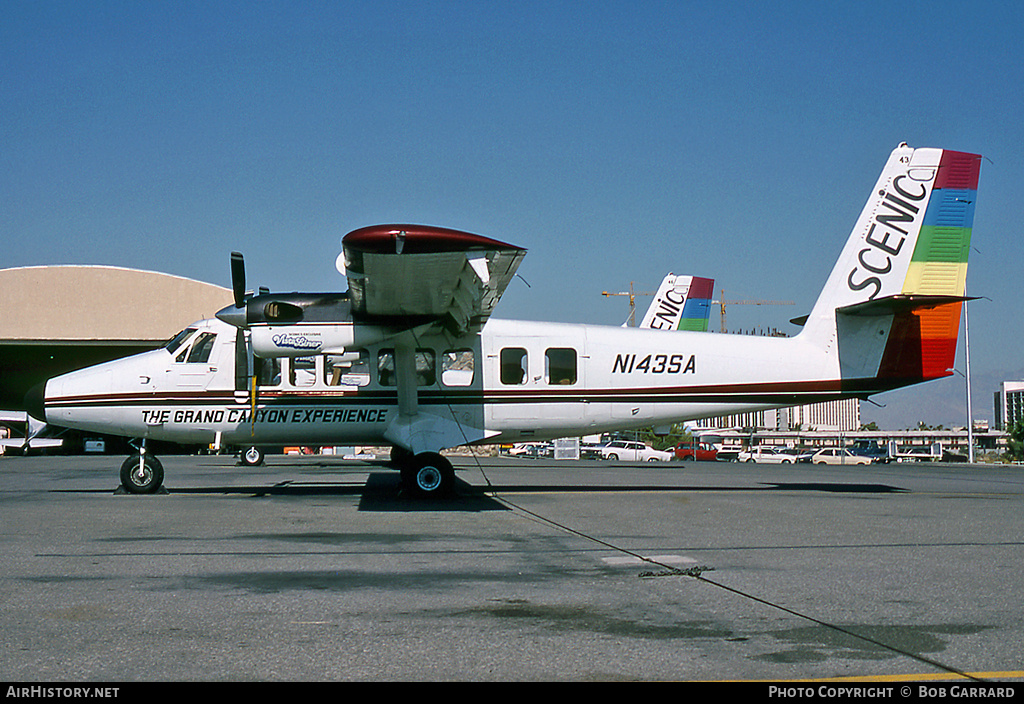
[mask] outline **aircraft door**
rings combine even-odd
[[[195,390],[207,389],[219,369],[211,355],[217,339],[217,333],[206,331],[197,335],[192,344],[178,351],[168,370],[168,383],[172,389]]]

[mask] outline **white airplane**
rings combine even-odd
[[[134,493],[156,492],[164,479],[159,460],[144,451],[146,439],[253,446],[280,444],[390,444],[405,485],[418,494],[436,497],[452,489],[455,472],[441,449],[484,442],[505,443],[578,436],[848,397],[861,397],[952,374],[980,164],[978,155],[902,145],[893,151],[801,332],[791,339],[495,319],[490,315],[526,252],[522,248],[472,234],[429,226],[387,225],[362,228],[345,235],[339,260],[350,284],[348,293],[246,294],[242,255],[232,254],[235,304],[181,332],[161,349],[56,377],[29,393],[26,402],[33,416],[50,424],[142,439],[141,453],[125,460],[120,474],[124,487]]]

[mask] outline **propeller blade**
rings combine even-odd
[[[239,308],[243,307],[246,299],[246,292],[245,269],[243,255],[238,252],[231,252],[231,268],[232,284],[235,306]]]

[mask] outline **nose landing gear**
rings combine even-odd
[[[144,453],[144,447],[142,452],[130,456],[121,464],[120,474],[121,486],[127,492],[133,494],[153,494],[159,492],[162,487],[164,476],[164,469],[157,457]]]

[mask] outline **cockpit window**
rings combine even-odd
[[[188,363],[207,363],[209,359],[216,337],[216,333],[204,332],[198,337],[189,354],[188,359]]]
[[[186,328],[180,332],[163,346],[173,355],[196,330],[196,328]]]

